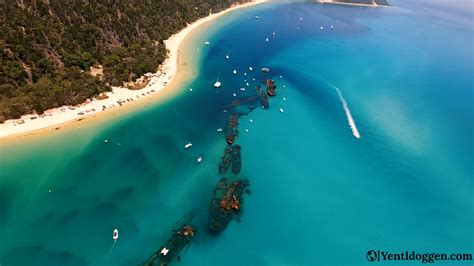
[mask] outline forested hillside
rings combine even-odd
[[[131,0],[124,1],[104,0],[95,1],[89,0],[38,0],[34,1],[18,0],[0,1],[0,49],[2,53],[0,60],[0,122],[10,118],[17,118],[23,114],[35,112],[41,113],[47,109],[69,104],[73,105],[84,102],[88,98],[111,89],[108,85],[121,85],[125,82],[134,80],[147,72],[155,72],[158,66],[166,58],[166,50],[163,41],[190,23],[209,14],[210,10],[217,12],[237,2],[248,2],[248,0]],[[93,64],[101,64],[104,68],[104,75],[102,80],[87,73]]]

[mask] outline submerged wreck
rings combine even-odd
[[[259,97],[260,103],[260,104],[264,109],[268,109],[269,107],[268,93],[262,92],[261,86],[259,85],[258,84],[255,90],[255,94]]]
[[[233,146],[229,145],[225,148],[223,156],[221,158],[221,163],[219,163],[218,172],[221,174],[225,174],[228,170],[230,167],[232,163],[232,157],[233,153],[232,152],[232,147]]]
[[[237,113],[233,113],[228,119],[226,134],[226,140],[229,145],[233,145],[232,144],[235,140],[237,137],[239,132],[238,129],[238,115]]]
[[[241,155],[241,146],[239,145],[234,145],[232,149],[232,171],[235,175],[239,174],[240,171],[242,166]]]
[[[146,266],[151,266],[155,265],[164,266],[168,265],[170,262],[176,258],[177,261],[180,261],[180,254],[183,249],[189,247],[191,241],[195,234],[195,227],[191,223],[192,219],[197,215],[198,211],[196,210],[192,210],[185,215],[175,226],[172,231],[173,232],[172,236],[168,239],[167,243],[155,252],[144,264]]]
[[[265,83],[266,83],[267,91],[268,95],[272,97],[276,95],[276,86],[274,80],[270,79],[267,79]]]
[[[221,178],[213,192],[210,208],[210,213],[211,217],[210,222],[210,231],[214,233],[218,233],[224,230],[232,220],[240,215],[243,202],[243,193],[250,193],[250,190],[248,190],[249,182],[245,179],[233,182],[229,186],[227,178]]]
[[[241,155],[241,146],[239,145],[229,145],[225,148],[223,156],[221,157],[221,161],[219,164],[218,171],[221,175],[222,174],[228,173],[227,172],[230,167],[232,171],[236,176],[240,171],[242,166]]]

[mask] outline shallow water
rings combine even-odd
[[[166,103],[123,116],[116,121],[17,145],[3,148],[0,157],[0,265],[139,265],[168,239],[172,225],[190,209],[197,208],[201,214],[195,219],[199,234],[182,258],[181,265],[361,265],[367,263],[365,256],[368,249],[428,252],[473,252],[473,210],[474,112],[471,105],[473,98],[473,26],[461,24],[465,18],[453,22],[452,15],[445,21],[436,8],[427,9],[413,1],[400,3],[401,8],[359,8],[303,3],[268,4],[238,11],[220,19],[194,40],[190,48],[199,53],[199,77],[183,87],[183,93]],[[254,86],[263,78],[260,67],[269,67],[278,87],[276,96],[270,100],[270,110],[257,109],[240,120],[240,135],[237,142],[242,146],[243,169],[240,176],[250,179],[252,194],[245,197],[244,212],[240,223],[232,222],[224,233],[212,237],[206,232],[210,192],[219,179],[217,166],[226,144],[223,133],[215,132],[218,127],[223,127],[230,112],[224,113],[220,107],[236,98],[252,94]],[[361,136],[358,141],[353,135],[335,87],[339,88],[348,105]],[[120,238],[111,252],[113,228],[119,228]],[[212,86],[218,74],[223,84],[218,93]],[[194,147],[185,151],[184,146],[190,140]],[[200,165],[195,162],[200,154],[204,159]]]

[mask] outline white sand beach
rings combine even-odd
[[[147,86],[138,90],[132,90],[121,87],[113,87],[112,91],[105,94],[109,97],[101,100],[92,99],[78,106],[65,106],[58,108],[45,111],[43,115],[25,115],[18,119],[6,121],[0,125],[0,140],[5,141],[5,140],[44,132],[49,132],[58,130],[70,123],[84,120],[91,121],[100,114],[110,113],[110,110],[117,110],[135,104],[149,103],[146,99],[156,101],[161,98],[166,97],[171,95],[170,90],[178,90],[186,79],[187,71],[180,71],[180,68],[186,68],[186,64],[180,64],[179,61],[183,60],[180,48],[183,42],[189,34],[204,24],[213,20],[220,16],[237,9],[247,7],[266,2],[266,0],[255,0],[245,4],[233,6],[225,10],[200,19],[189,25],[178,33],[170,37],[165,43],[168,50],[168,57],[151,78]]]

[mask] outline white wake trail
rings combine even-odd
[[[110,260],[113,250],[117,241],[115,238],[113,244],[111,247],[109,252],[108,259]]]
[[[357,128],[354,120],[352,116],[349,108],[346,101],[343,96],[341,92],[337,87],[333,85],[334,88],[337,92],[341,102],[343,106],[344,111],[345,111],[348,122],[349,125],[355,138],[360,139],[360,134]]]

